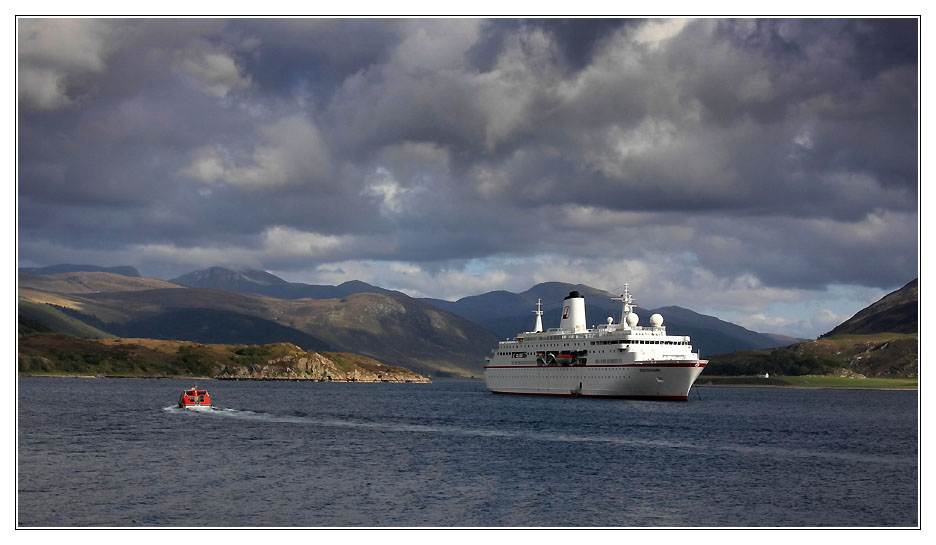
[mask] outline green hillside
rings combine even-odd
[[[52,302],[66,309],[71,318],[119,336],[185,340],[206,343],[238,343],[261,344],[288,342],[307,348],[358,353],[381,361],[437,376],[479,376],[486,354],[497,340],[491,332],[465,319],[404,295],[389,293],[358,293],[335,299],[279,299],[260,295],[199,288],[128,289],[127,283],[114,284],[115,291],[78,291],[74,283],[61,279],[54,292],[34,287],[20,287],[20,295],[33,303]],[[93,275],[102,273],[85,273],[81,285],[89,285]]]
[[[914,334],[879,333],[872,335],[844,335],[797,343],[788,347],[756,351],[742,351],[712,356],[704,374],[716,376],[747,376],[767,373],[772,376],[793,376],[814,375],[859,376],[871,378],[918,378],[918,336]]]
[[[144,339],[83,339],[57,334],[34,334],[18,339],[18,372],[24,374],[117,376],[124,377],[212,377],[219,378],[396,382],[428,382],[425,378],[405,368],[386,365],[378,361],[354,354],[336,353],[322,354],[287,343],[260,345],[227,345]]]
[[[52,305],[32,302],[20,298],[18,302],[19,306],[20,323],[19,336],[32,333],[43,332],[42,328],[53,332],[80,338],[114,338],[115,336],[69,315]],[[35,322],[41,327],[37,328]],[[23,317],[27,318],[24,322]]]
[[[918,314],[919,294],[919,279],[915,279],[900,289],[888,294],[876,302],[857,313],[851,318],[838,326],[824,336],[833,336],[849,334],[871,334],[887,332],[898,333],[917,333],[919,326]]]
[[[772,377],[785,376],[828,375],[844,377],[886,378],[895,379],[916,379],[919,374],[918,301],[918,278],[900,289],[888,294],[859,312],[817,340],[800,342],[786,347],[765,350],[737,352],[712,356],[705,374],[709,376],[754,376],[766,373]]]

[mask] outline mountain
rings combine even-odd
[[[917,333],[919,329],[919,298],[918,279],[914,279],[903,287],[885,296],[876,302],[857,313],[851,318],[821,337],[827,337],[845,334],[904,333]]]
[[[171,283],[187,287],[212,289],[264,295],[284,299],[314,298],[319,299],[339,298],[358,293],[382,293],[403,295],[399,292],[388,290],[359,281],[348,281],[338,286],[324,285],[314,285],[302,283],[292,283],[264,271],[248,269],[232,269],[221,267],[211,267],[207,269],[192,272],[169,281]]]
[[[286,341],[306,348],[353,352],[436,375],[480,376],[484,359],[498,338],[505,339],[533,328],[536,301],[542,299],[545,328],[558,326],[563,298],[573,290],[586,296],[589,325],[620,319],[620,303],[611,301],[614,294],[587,286],[555,282],[541,283],[521,293],[498,291],[467,297],[455,302],[415,298],[354,280],[334,287],[291,283],[266,272],[213,267],[174,279],[171,283],[153,279],[128,277],[104,272],[82,272],[41,275],[19,275],[20,298],[29,302],[53,305],[70,318],[107,334],[213,343],[239,343],[264,344]],[[671,306],[651,310],[636,308],[641,324],[648,324],[650,314],[661,313],[671,334],[691,336],[693,345],[704,355],[774,347],[789,343],[686,308]]]
[[[206,269],[192,272],[169,281],[169,282],[183,286],[255,293],[259,289],[269,286],[287,284],[285,280],[263,271],[245,269],[237,271],[221,267],[211,267]]]
[[[761,334],[771,339],[775,342],[777,346],[785,346],[800,342],[808,340],[803,338],[798,338],[780,334],[768,333],[763,333]]]
[[[117,274],[130,277],[140,277],[139,273],[134,267],[130,266],[103,267],[91,265],[60,264],[43,267],[19,267],[18,272],[22,274],[43,275],[50,275],[63,273],[84,272],[105,272]]]
[[[19,334],[34,332],[53,332],[80,338],[110,338],[115,336],[99,329],[78,318],[73,317],[68,314],[66,309],[58,308],[48,304],[37,303],[21,299],[18,303],[18,308],[20,325]]]
[[[610,300],[615,294],[580,284],[572,284],[557,282],[549,282],[536,285],[522,293],[498,291],[462,298],[455,302],[427,299],[423,300],[449,312],[462,316],[490,329],[500,338],[510,338],[520,332],[532,329],[535,318],[532,312],[536,307],[537,300],[541,299],[543,304],[543,323],[545,328],[556,327],[559,323],[563,298],[572,291],[578,291],[586,297],[586,310],[590,326],[599,323],[604,323],[607,317],[611,317],[616,321],[620,321],[621,303]],[[690,336],[694,347],[708,354],[776,347],[787,344],[786,339],[758,333],[732,323],[676,306],[668,306],[650,310],[639,307],[634,309],[642,324],[648,324],[650,315],[657,313],[663,315],[669,334]]]
[[[58,305],[68,315],[100,330],[117,335],[208,342],[267,344],[277,342],[289,342],[303,347],[361,354],[391,364],[438,375],[480,376],[485,356],[497,340],[492,333],[470,321],[404,295],[393,293],[354,293],[341,298],[319,299],[283,299],[248,293],[200,288],[187,288],[151,279],[160,288],[128,290],[125,284],[111,283],[105,273],[81,273],[93,276],[72,282],[62,277],[41,285],[35,276],[23,275],[19,294],[25,301]],[[103,288],[112,287],[113,291],[85,289],[90,285]],[[350,283],[352,289],[367,285]]]
[[[108,272],[94,272],[78,271],[74,272],[36,275],[19,272],[18,281],[20,290],[35,290],[61,294],[148,290],[157,289],[179,288],[179,286],[160,280],[129,276]]]
[[[171,340],[186,340],[212,344],[238,344],[259,345],[268,344],[272,338],[279,342],[288,342],[304,348],[317,351],[328,350],[333,348],[328,342],[302,331],[279,324],[275,321],[244,314],[207,308],[179,308],[154,315],[134,319],[121,324],[111,324],[107,329],[120,337],[131,338],[149,338]]]
[[[800,342],[771,350],[745,351],[713,356],[706,372],[711,375],[753,375],[765,373],[772,375],[819,375],[826,374],[856,378],[918,378],[919,353],[918,316],[918,278],[878,300],[818,339]]]
[[[749,376],[767,373],[772,376],[828,375],[855,378],[918,378],[918,343],[917,334],[887,333],[861,335],[840,335],[812,340],[767,350],[733,352],[711,356],[705,374],[711,376]]]

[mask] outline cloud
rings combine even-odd
[[[375,173],[369,179],[368,184],[362,193],[367,196],[373,197],[378,200],[380,208],[382,214],[390,216],[397,214],[403,211],[405,195],[413,190],[402,187],[392,176],[392,175],[386,168],[378,167]]]
[[[682,305],[803,331],[864,307],[866,295],[899,287],[918,274],[919,197],[917,147],[918,40],[916,19],[704,19],[411,19],[19,19],[18,189],[20,258],[43,265],[68,260],[137,265],[143,273],[172,277],[210,264],[243,264],[324,282],[357,279],[430,296],[455,297],[486,289],[524,290],[537,281],[560,280],[613,289],[629,281],[648,305]]]
[[[657,47],[663,42],[679,34],[687,24],[687,19],[664,19],[660,20],[650,20],[638,28],[634,33],[634,37],[635,41],[641,44],[647,45],[653,48]]]
[[[390,71],[399,71],[406,74],[415,75],[461,69],[465,63],[465,54],[478,38],[481,21],[476,19],[447,19],[431,21],[417,20],[403,21],[403,38],[394,49],[387,68]]]
[[[281,226],[274,226],[265,230],[263,234],[263,253],[273,259],[293,258],[308,259],[320,259],[339,248],[350,243],[349,237],[336,236],[310,232],[305,232]]]
[[[18,89],[20,105],[27,109],[50,111],[70,106],[86,92],[96,78],[107,70],[106,58],[110,48],[112,34],[107,21],[90,19],[25,19],[18,19]]]
[[[257,188],[290,184],[317,184],[328,176],[332,168],[328,152],[318,129],[311,121],[299,115],[282,119],[259,129],[264,141],[256,145],[244,165],[221,145],[200,147],[193,152],[189,164],[181,171],[182,175],[206,183],[223,183],[244,188]]]
[[[175,69],[196,79],[204,91],[218,98],[225,98],[230,92],[249,88],[251,84],[250,77],[244,75],[231,56],[223,52],[211,51],[201,51],[176,60]]]
[[[486,127],[484,144],[490,150],[509,140],[518,132],[532,129],[538,122],[542,111],[540,107],[552,101],[552,83],[560,74],[560,54],[551,37],[541,30],[534,29],[514,34],[506,40],[504,49],[499,56],[493,69],[488,72],[470,78],[470,82],[477,90],[478,106],[485,115]]]

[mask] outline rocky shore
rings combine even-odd
[[[430,383],[429,379],[403,367],[390,366],[366,357],[352,354],[305,352],[297,349],[297,351],[259,363],[246,365],[226,366],[215,378],[222,380],[264,380],[352,382],[387,382],[410,383]]]
[[[429,379],[407,368],[390,365],[359,354],[305,350],[291,343],[276,343],[264,345],[217,345],[169,340],[143,339],[80,339],[62,335],[45,334],[20,337],[19,341],[18,370],[20,376],[74,376],[116,378],[125,377],[148,378],[203,377],[224,380],[259,380],[364,382],[429,383]]]

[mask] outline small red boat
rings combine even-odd
[[[182,392],[179,398],[178,407],[183,408],[210,408],[211,404],[210,397],[207,391],[203,389],[199,389],[196,384],[191,389],[187,389]]]

